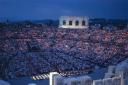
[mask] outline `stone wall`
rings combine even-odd
[[[79,29],[87,29],[88,27],[88,18],[86,17],[72,17],[64,16],[60,18],[59,24],[59,28],[66,28]]]
[[[122,71],[121,73],[116,73],[115,76],[109,78],[97,79],[99,80],[94,80],[89,76],[85,75],[85,76],[74,77],[70,77],[66,78],[68,77],[62,77],[60,74],[59,77],[58,76],[54,76],[53,82],[54,80],[56,83],[57,84],[51,84],[54,85],[59,85],[61,84],[58,84],[58,82],[62,84],[61,85],[124,85],[128,85],[128,83],[127,70],[126,72]],[[59,79],[56,80],[57,77]]]

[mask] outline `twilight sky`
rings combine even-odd
[[[111,18],[128,19],[128,0],[0,0],[0,19],[2,20],[6,19],[15,20],[33,20],[50,19],[57,19],[62,15],[80,16],[87,16],[91,18]]]

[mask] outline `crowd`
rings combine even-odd
[[[36,28],[38,29],[30,28],[32,29],[26,28],[28,29],[22,28],[24,29],[16,31],[14,30],[8,30],[0,32],[0,53],[5,52],[9,54],[10,55],[12,55],[8,65],[6,76],[9,78],[14,78],[24,76],[29,76],[48,73],[52,71],[63,72],[61,73],[68,71],[77,71],[75,72],[82,71],[92,71],[96,64],[97,65],[102,67],[107,66],[111,64],[115,64],[127,58],[128,54],[128,32],[125,30],[108,31],[104,30],[97,29],[85,30],[78,30],[64,29]]]
[[[84,72],[92,71],[92,70],[94,67],[94,63],[89,62],[91,61],[80,59],[79,57],[75,57],[68,54],[62,52],[58,52],[55,50],[53,51],[36,52],[28,53],[18,53],[17,56],[16,56],[11,60],[10,61],[9,65],[7,78],[13,78],[25,76],[29,76],[41,74],[46,74],[50,72],[59,71],[57,72],[63,73],[71,71],[73,72],[74,70],[76,73],[80,71],[86,71]]]

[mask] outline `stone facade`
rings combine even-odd
[[[55,74],[51,73],[53,74],[51,78],[50,79],[52,83],[49,84],[52,85],[128,85],[128,60],[124,61],[120,63],[116,66],[110,66],[109,65],[108,70],[109,71],[105,72],[105,74],[104,78],[96,80],[94,80],[89,76],[87,75],[75,77],[64,77],[59,74]],[[52,77],[52,81],[51,79]]]
[[[88,27],[88,18],[86,17],[77,17],[73,16],[75,17],[63,16],[61,18],[60,16],[59,24],[59,28],[67,28],[71,29],[69,28],[76,29],[87,29]]]
[[[122,77],[120,76],[116,76],[112,78],[107,78],[96,80],[92,80],[92,78],[88,76],[86,76],[72,77],[68,78],[60,76],[61,75],[57,76],[54,75],[54,77],[52,81],[49,81],[53,83],[49,85],[128,85],[126,84],[122,84],[123,80],[122,82]]]

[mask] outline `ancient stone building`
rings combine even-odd
[[[66,28],[79,29],[87,29],[88,27],[88,18],[86,17],[80,17],[70,16],[72,17],[68,16],[62,16],[61,18],[60,16],[59,24],[59,28]]]

